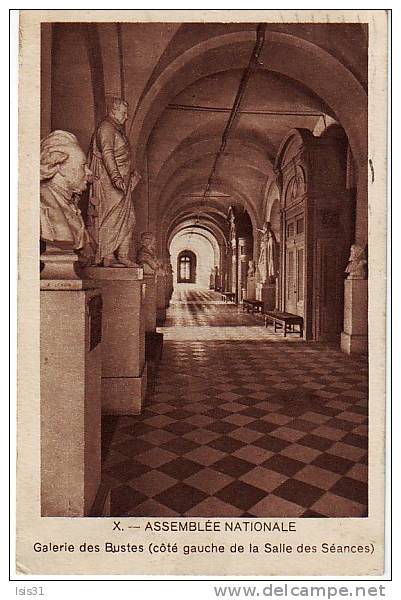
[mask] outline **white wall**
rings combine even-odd
[[[195,254],[197,262],[196,267],[196,279],[195,284],[180,284],[205,289],[209,288],[211,270],[218,265],[218,257],[215,256],[215,250],[210,241],[198,233],[183,230],[175,235],[170,245],[171,262],[173,267],[174,275],[174,285],[177,285],[177,258],[180,252],[184,250],[190,250]]]

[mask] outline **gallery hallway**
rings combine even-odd
[[[358,517],[367,515],[367,364],[364,358],[345,355],[333,347],[305,342],[295,335],[283,340],[282,336],[265,329],[260,317],[244,313],[236,306],[223,303],[216,292],[190,290],[176,293],[164,328],[164,349],[153,392],[148,393],[146,405],[139,417],[105,417],[103,427],[103,480],[111,489],[111,516],[296,517]]]

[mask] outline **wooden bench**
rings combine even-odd
[[[266,328],[269,322],[274,323],[274,333],[279,329],[283,329],[283,334],[285,338],[288,333],[299,333],[300,337],[303,337],[303,317],[291,313],[275,311],[268,311],[264,314],[265,326]],[[295,325],[299,327],[298,331],[294,330]]]
[[[223,301],[226,302],[234,302],[235,300],[235,293],[233,292],[229,292],[225,291],[227,292],[220,292],[222,293]]]
[[[257,312],[262,313],[263,309],[263,302],[258,300],[248,299],[244,299],[243,302],[243,306],[242,304],[243,311],[252,312],[252,313]]]

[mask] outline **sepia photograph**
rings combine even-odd
[[[372,298],[385,283],[385,153],[371,153],[370,144],[379,127],[370,124],[372,24],[377,16],[385,40],[385,11],[330,12],[330,17],[305,19],[285,10],[277,20],[266,11],[263,19],[232,18],[203,20],[185,10],[177,22],[174,10],[147,21],[128,11],[71,11],[20,11],[22,59],[34,87],[36,109],[23,87],[20,115],[32,124],[28,142],[21,141],[35,179],[28,202],[36,207],[30,218],[32,250],[19,261],[35,289],[38,335],[31,337],[39,378],[37,424],[38,471],[33,471],[38,521],[74,524],[131,518],[131,526],[146,532],[150,523],[208,519],[239,520],[250,528],[289,531],[291,522],[319,525],[344,519],[356,528],[383,520],[384,374],[384,298]],[[34,22],[35,69],[23,50]],[[385,41],[374,68],[386,72]],[[372,363],[372,340],[379,358]]]

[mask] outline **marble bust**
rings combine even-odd
[[[141,234],[141,245],[137,254],[137,262],[143,269],[145,274],[160,274],[158,275],[166,274],[162,264],[159,260],[156,253],[156,240],[154,235],[148,231]]]
[[[42,280],[67,280],[82,279],[82,273],[80,267],[91,263],[94,255],[94,244],[85,226],[78,204],[80,194],[84,191],[91,176],[91,172],[86,165],[86,157],[79,145],[76,137],[71,133],[60,130],[55,130],[41,140],[40,149],[40,239],[46,245],[40,256],[41,271],[40,276]]]
[[[86,164],[86,157],[79,145],[76,137],[71,133],[60,130],[56,130],[40,141],[40,238],[48,245],[55,245],[68,250],[74,250],[87,255],[91,253],[92,247],[91,240],[86,229],[78,204],[79,195],[84,191],[91,174]]]
[[[367,263],[366,252],[365,248],[356,244],[352,244],[350,251],[350,254],[345,272],[348,276],[347,275],[347,279],[351,280],[356,279],[362,279],[362,280],[367,278]]]
[[[253,260],[249,260],[248,263],[248,270],[247,274],[248,278],[254,278],[255,276],[255,264]]]

